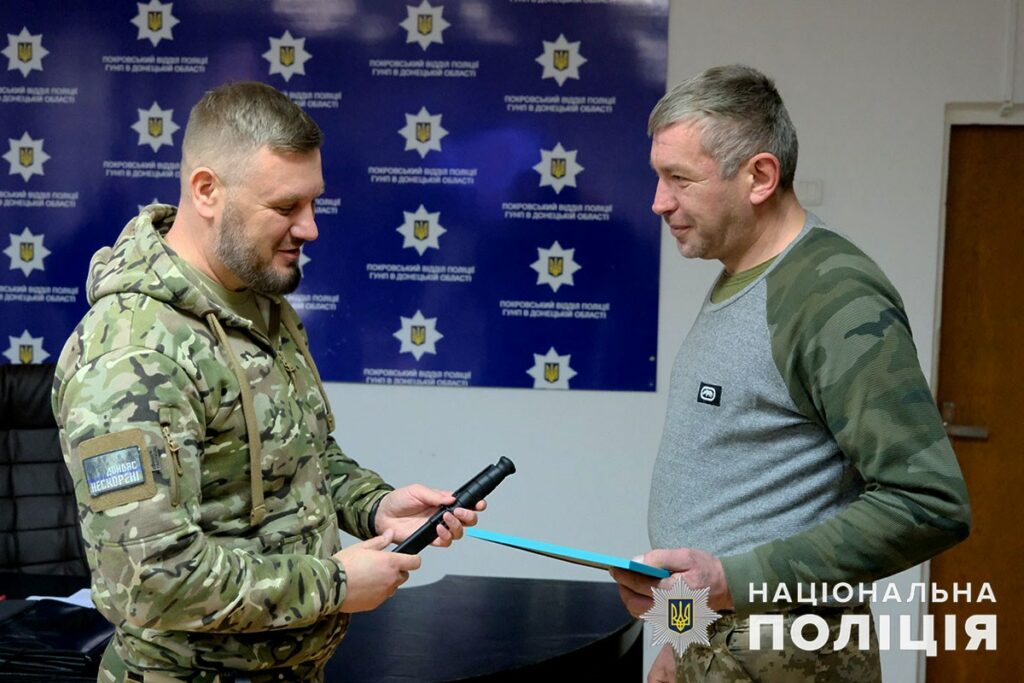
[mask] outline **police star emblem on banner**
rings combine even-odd
[[[34,270],[45,271],[43,260],[51,253],[43,244],[44,235],[33,235],[26,226],[20,235],[10,234],[11,244],[2,252],[9,257],[11,270],[21,270],[26,277]]]
[[[157,0],[153,0],[148,3],[137,3],[138,13],[130,22],[138,28],[137,40],[149,39],[154,47],[163,39],[173,40],[172,28],[180,22],[172,14],[173,3],[162,3]]]
[[[440,212],[428,212],[422,203],[415,212],[409,212],[403,211],[404,223],[396,229],[404,238],[403,248],[415,248],[421,257],[428,248],[440,249],[439,237],[448,231],[439,224]]]
[[[676,653],[681,656],[694,642],[709,646],[708,628],[721,616],[707,606],[709,587],[693,590],[681,577],[668,589],[653,588],[654,607],[642,615],[643,619],[652,625],[652,645],[656,646],[667,642],[671,644]]]
[[[306,38],[294,38],[287,29],[280,38],[269,37],[270,49],[261,56],[270,63],[269,75],[280,74],[287,83],[294,74],[305,75],[304,63],[313,57],[304,48]]]
[[[533,354],[534,364],[527,372],[534,380],[533,388],[544,389],[569,389],[569,381],[579,373],[570,367],[571,354],[559,355],[555,348],[551,347],[545,355]]]
[[[431,43],[443,44],[443,31],[451,25],[442,16],[444,7],[433,7],[427,0],[423,0],[419,6],[407,6],[408,17],[398,25],[407,31],[406,43],[418,43],[424,51]]]
[[[566,151],[559,141],[552,150],[541,150],[541,161],[532,168],[541,175],[539,187],[550,186],[558,195],[565,186],[576,187],[576,176],[585,169],[576,160],[577,150]]]
[[[8,58],[8,70],[19,70],[23,77],[27,77],[31,71],[36,70],[43,71],[41,60],[50,53],[41,45],[42,35],[34,35],[29,33],[25,26],[19,34],[7,34],[8,44],[2,53]]]
[[[437,329],[437,318],[425,318],[419,310],[411,318],[401,317],[401,328],[392,335],[401,342],[400,353],[411,353],[418,362],[425,353],[436,354],[436,343],[444,337]]]
[[[44,175],[43,164],[51,158],[43,149],[44,139],[33,140],[26,130],[20,139],[9,139],[10,150],[2,157],[10,164],[9,175],[20,174],[26,183],[33,175]]]
[[[10,346],[3,354],[11,364],[35,364],[42,363],[50,354],[45,351],[42,346],[44,339],[40,337],[33,337],[25,329],[20,337],[8,336]]]
[[[172,136],[180,127],[172,121],[173,110],[162,110],[158,103],[154,102],[148,110],[138,109],[139,120],[131,127],[139,136],[138,145],[149,145],[155,153],[163,145],[173,146],[173,140]]]
[[[574,285],[573,274],[582,267],[573,260],[575,249],[563,249],[556,240],[550,248],[538,248],[538,259],[530,267],[538,273],[537,285],[548,284],[556,293],[561,285]]]
[[[406,125],[397,132],[405,139],[405,151],[414,150],[419,153],[422,159],[430,151],[441,151],[441,145],[440,140],[447,135],[448,131],[441,127],[442,115],[431,115],[425,107],[421,107],[420,111],[414,115],[405,113]]]
[[[563,85],[568,78],[579,79],[579,67],[588,61],[579,53],[580,41],[570,42],[561,33],[556,41],[543,41],[544,52],[534,60],[543,66],[542,79],[553,78],[559,86]]]

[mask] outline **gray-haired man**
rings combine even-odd
[[[680,659],[664,649],[651,672],[650,681],[879,681],[877,642],[862,652],[855,637],[837,652],[841,625],[871,614],[859,601],[809,606],[794,602],[815,587],[875,581],[923,561],[968,536],[970,516],[965,485],[920,367],[900,296],[870,258],[800,205],[792,189],[798,153],[796,132],[772,80],[748,66],[712,68],[672,89],[650,115],[651,163],[659,179],[652,209],[664,219],[684,258],[719,259],[724,267],[680,349],[672,373],[663,439],[653,473],[649,513],[650,550],[643,560],[676,572],[661,587],[681,579],[694,588],[710,587],[709,606],[725,615],[712,626],[711,647],[692,645]],[[803,610],[818,614],[831,629],[826,648],[805,652],[789,639],[790,626]],[[614,571],[625,604],[637,616],[650,608],[653,582],[630,572]],[[770,629],[761,634],[761,650],[750,649],[750,613],[782,612],[785,637],[783,650],[773,651]],[[750,590],[765,587],[766,600],[756,600]]]

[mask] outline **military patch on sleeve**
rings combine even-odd
[[[95,513],[128,503],[152,498],[156,492],[151,460],[142,430],[133,429],[94,438],[81,443],[78,449],[85,483],[89,494],[88,504]]]

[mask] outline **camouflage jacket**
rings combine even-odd
[[[347,616],[338,611],[346,593],[344,567],[330,557],[340,549],[338,527],[362,538],[371,536],[370,510],[391,487],[346,456],[330,435],[334,421],[296,313],[284,300],[270,296],[269,337],[213,301],[177,263],[161,237],[173,223],[174,207],[153,205],[127,225],[113,247],[101,249],[91,260],[87,289],[91,307],[66,344],[58,364],[53,399],[64,456],[73,479],[96,606],[117,628],[115,650],[133,670],[162,670],[174,676],[206,669],[252,670],[287,667],[299,676],[316,670],[329,658],[347,626]]]

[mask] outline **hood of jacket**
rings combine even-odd
[[[228,325],[252,329],[252,323],[238,316],[208,294],[206,287],[200,286],[195,275],[184,270],[164,239],[173,224],[177,211],[176,206],[153,204],[142,209],[141,213],[126,225],[112,247],[104,247],[95,253],[90,263],[86,284],[86,292],[90,306],[103,297],[114,294],[137,293],[164,302],[179,310],[189,312],[204,320],[211,313]]]

